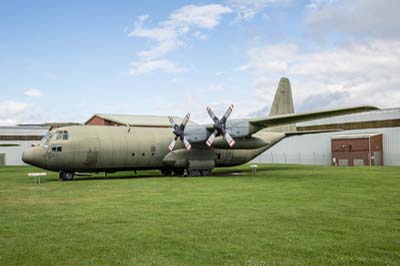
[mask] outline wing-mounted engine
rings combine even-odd
[[[173,133],[175,136],[174,138],[168,147],[170,151],[172,151],[176,143],[176,141],[179,137],[184,144],[187,150],[189,150],[191,149],[191,145],[187,139],[186,136],[185,132],[185,128],[190,118],[190,114],[188,113],[185,117],[180,125],[178,125],[170,115],[169,120],[173,129]]]
[[[189,112],[185,117],[180,125],[177,124],[172,117],[168,117],[171,124],[173,131],[172,131],[175,136],[168,148],[171,152],[174,148],[178,138],[183,142],[187,150],[191,150],[191,143],[197,143],[204,142],[208,136],[208,132],[206,127],[201,125],[187,125],[190,118]]]
[[[241,138],[249,136],[251,132],[252,127],[253,127],[249,122],[248,120],[244,119],[233,119],[235,120],[230,120],[226,122],[226,130],[232,137],[237,138]]]
[[[233,105],[230,105],[229,107],[222,118],[218,118],[215,114],[210,107],[207,107],[207,112],[208,110],[209,115],[213,121],[213,128],[214,130],[208,138],[206,142],[206,143],[210,148],[216,136],[222,136],[231,148],[235,145],[235,142],[230,134],[227,132],[226,127],[227,120],[233,110]]]
[[[201,125],[190,125],[185,128],[184,133],[187,139],[190,143],[198,143],[203,142],[207,139],[208,135],[208,132],[206,127]]]

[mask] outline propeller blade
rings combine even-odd
[[[225,113],[222,119],[220,120],[226,121],[228,117],[229,117],[233,110],[233,106],[234,108],[233,104],[231,104]]]
[[[214,131],[209,137],[206,142],[207,146],[211,147],[212,144],[216,136],[217,132],[217,130],[214,130]]]
[[[230,135],[230,134],[226,132],[224,136],[225,139],[230,147],[233,147],[235,145],[235,141],[233,139]]]
[[[219,121],[219,120],[215,114],[211,109],[210,107],[207,107],[207,111],[210,117],[211,117],[213,121]]]
[[[183,137],[183,141],[187,150],[190,150],[191,149],[191,145],[187,139],[185,138],[187,137]]]
[[[172,116],[169,116],[168,118],[173,129],[175,126],[176,125],[177,125]]]
[[[188,122],[190,118],[190,113],[187,113],[185,117],[182,122],[183,127],[185,127]]]
[[[168,147],[170,151],[172,151],[175,145],[176,141],[174,138]]]

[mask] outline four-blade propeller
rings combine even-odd
[[[226,130],[226,122],[228,118],[232,112],[233,108],[233,105],[230,105],[224,115],[220,120],[211,109],[210,107],[207,107],[207,110],[214,123],[213,128],[214,126],[214,130],[207,140],[206,143],[209,147],[211,146],[217,134],[222,135],[230,147],[231,147],[236,143]]]
[[[227,132],[226,127],[226,123],[228,118],[233,110],[233,105],[230,105],[223,117],[220,120],[211,109],[210,107],[207,107],[207,110],[214,123],[213,126],[214,130],[211,134],[206,141],[206,143],[210,148],[217,135],[221,135],[231,148],[235,145],[235,142],[231,135]],[[185,135],[185,128],[190,118],[189,112],[185,117],[180,125],[177,124],[171,116],[169,116],[169,120],[173,129],[174,138],[168,147],[171,152],[175,145],[178,138],[183,142],[187,150],[191,150],[191,145]]]
[[[169,116],[169,120],[173,129],[173,134],[174,132],[175,137],[170,144],[168,148],[169,148],[170,151],[172,151],[176,143],[176,141],[179,137],[184,144],[187,150],[189,150],[191,149],[191,145],[184,135],[184,130],[190,118],[190,114],[188,113],[185,117],[180,125],[177,124],[171,116]]]

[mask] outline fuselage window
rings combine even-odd
[[[63,140],[68,140],[68,131],[63,131]]]

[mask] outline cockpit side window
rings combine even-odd
[[[56,131],[57,137],[56,138],[57,140],[61,140],[63,138],[63,134],[62,131]]]
[[[63,140],[68,140],[69,135],[68,137],[68,131],[64,130],[66,131],[63,131]]]
[[[51,147],[52,152],[62,152],[62,146],[58,144],[53,144]]]
[[[55,134],[51,132],[47,132],[45,136],[42,138],[42,142],[45,147],[47,148],[48,145],[51,139],[54,135]]]

